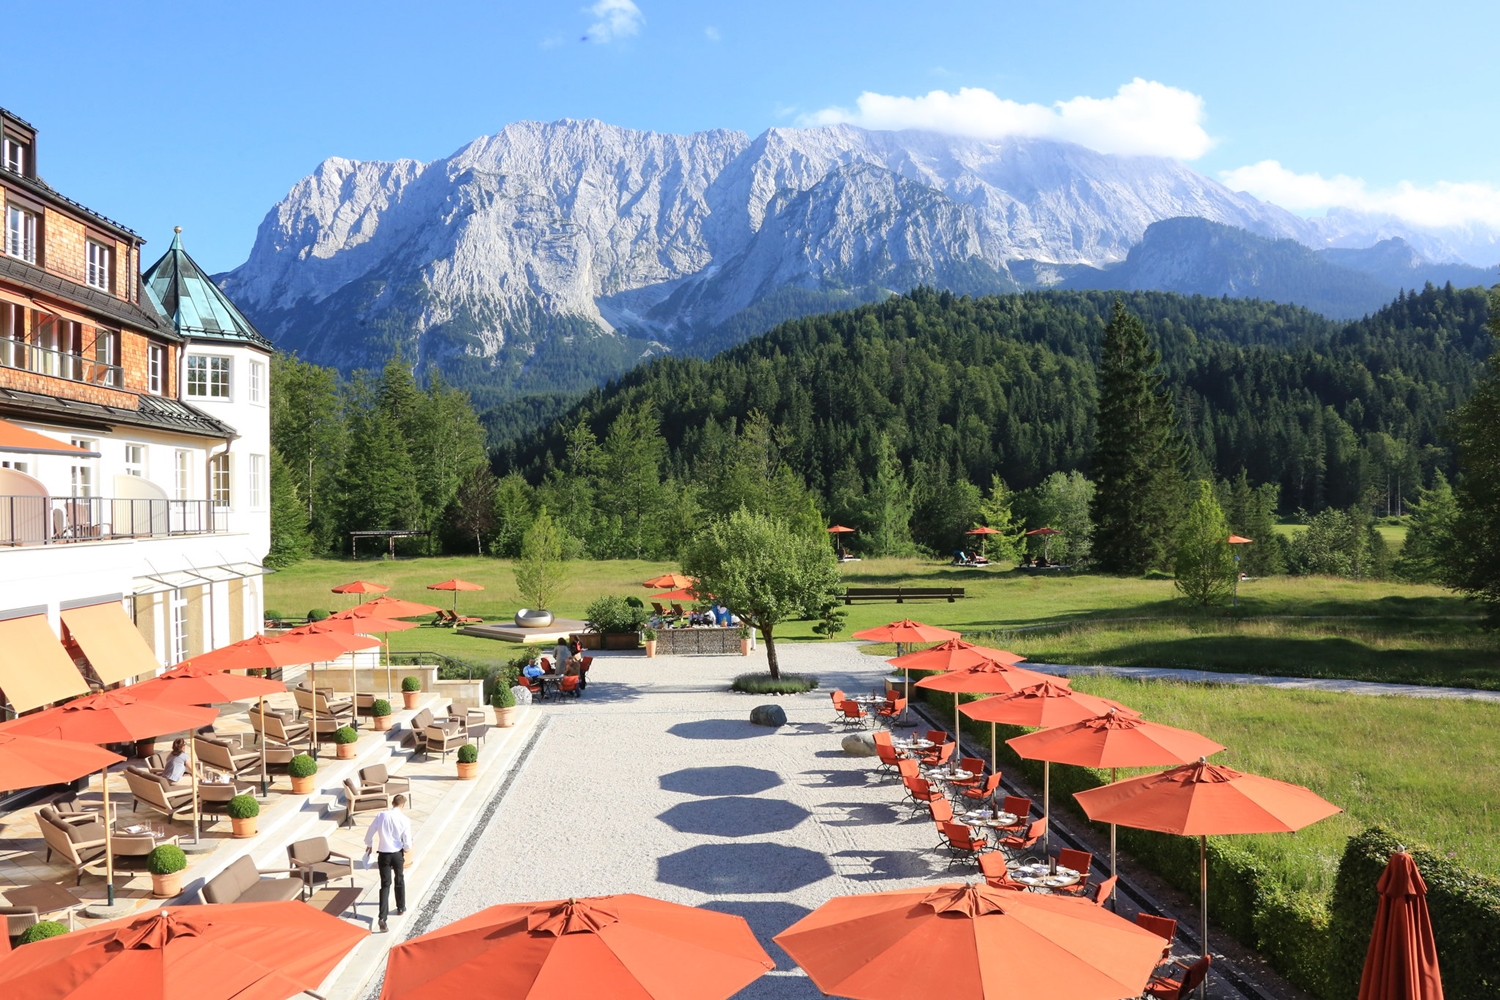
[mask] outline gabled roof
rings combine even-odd
[[[271,342],[260,333],[183,249],[178,228],[167,253],[142,274],[143,288],[182,336],[193,339],[246,343],[269,351],[273,349]]]
[[[138,304],[121,299],[110,293],[80,284],[14,258],[0,255],[0,279],[11,282],[30,292],[61,299],[75,307],[118,323],[172,340],[176,340],[170,323],[148,296],[144,296]],[[45,311],[48,307],[44,302],[37,305]]]

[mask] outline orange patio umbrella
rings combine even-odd
[[[0,792],[65,783],[107,768],[126,759],[101,747],[84,743],[7,733],[0,733]]]
[[[484,590],[484,586],[455,578],[434,584],[428,585],[426,589],[440,591],[453,591],[453,611],[456,617],[457,609],[457,594],[461,591],[471,592]]]
[[[1024,671],[1040,678],[1037,682],[1019,688],[1013,692],[975,702],[963,707],[962,712],[974,720],[992,723],[992,746],[994,741],[994,725],[1001,724],[1045,728],[1072,723],[1116,709],[1131,715],[1139,714],[1116,702],[1074,691],[1064,679]],[[1049,829],[1044,836],[1044,850],[1050,843],[1050,761],[1044,761],[1043,810]]]
[[[454,997],[479,996],[517,1000],[570,1000],[583,996],[643,1000],[725,1000],[775,967],[772,960],[758,943],[744,918],[632,894],[497,905],[391,948],[380,1000],[450,1000]]]
[[[999,661],[984,661],[973,666],[925,677],[917,683],[918,688],[955,694],[955,740],[961,732],[959,713],[960,693],[1002,694],[1014,692],[1049,679],[1048,675],[1042,674]],[[992,769],[995,768],[995,743],[992,730]]]
[[[979,645],[960,639],[950,639],[931,647],[886,660],[888,664],[901,669],[950,671],[974,666],[991,661],[1011,665],[1022,662],[1025,658],[1008,651]]]
[[[373,593],[384,593],[390,590],[388,586],[361,580],[357,580],[352,582],[333,587],[330,591],[337,594],[356,594],[361,595]]]
[[[397,598],[379,597],[335,614],[331,617],[365,617],[404,618],[432,614],[440,610],[438,607]]]
[[[896,644],[899,659],[902,644],[937,642],[962,639],[960,633],[907,619],[897,621],[852,633],[853,639],[874,642],[892,642]],[[909,668],[903,668],[906,672],[906,696],[909,704],[911,684]],[[901,724],[908,725],[904,718]]]
[[[1358,1000],[1443,1000],[1443,991],[1434,936],[1426,899],[1427,887],[1411,856],[1399,849],[1391,857],[1377,884],[1380,896],[1372,935],[1362,972]]]
[[[0,732],[98,745],[139,741],[177,732],[191,732],[214,721],[219,714],[215,708],[169,705],[142,700],[124,690],[113,690],[80,698],[62,705],[0,724]],[[105,830],[107,903],[112,906],[114,901],[112,841],[107,769],[107,764],[100,769]],[[197,809],[197,783],[193,780],[195,813]]]
[[[658,589],[662,588],[675,589],[687,588],[696,582],[695,578],[676,573],[669,573],[643,582],[642,586],[652,589]]]
[[[211,667],[195,666],[189,661],[168,670],[156,678],[130,687],[130,692],[142,699],[182,705],[211,705],[254,698],[259,699],[260,712],[264,715],[264,696],[287,690],[282,682],[260,677],[232,674]],[[262,795],[266,794],[268,783],[266,743],[261,739]],[[197,833],[198,818],[195,813],[195,838]]]
[[[681,589],[650,595],[654,601],[696,601],[700,599],[712,599],[712,594],[699,594],[690,586]]]
[[[1161,955],[1161,939],[1087,900],[990,888],[983,884],[954,883],[841,897],[830,900],[774,938],[825,994],[862,1000],[993,1000],[1033,997],[1056,997],[1071,1000],[1117,1000],[1140,995]]]
[[[296,900],[283,902],[241,903],[162,909],[100,924],[26,945],[0,959],[0,995],[31,1000],[283,1000],[316,989],[347,953],[368,936],[367,931]]]
[[[1002,534],[1000,530],[987,526],[980,526],[965,532],[965,535],[980,536],[980,548],[981,556],[984,552],[984,540],[986,536]]]
[[[1225,749],[1222,745],[1195,732],[1149,721],[1111,708],[1108,712],[1069,724],[1041,730],[1010,739],[1006,742],[1021,758],[1093,768],[1110,768],[1112,784],[1118,769],[1124,767],[1153,767],[1189,763]],[[1117,872],[1116,823],[1110,825],[1111,876]]]
[[[1343,811],[1305,787],[1241,772],[1200,759],[1198,762],[1076,793],[1075,798],[1090,820],[1158,832],[1200,837],[1200,933],[1204,956],[1208,954],[1206,836],[1215,835],[1292,832]]]
[[[377,617],[344,617],[333,615],[323,621],[309,624],[289,631],[285,635],[314,634],[331,634],[340,633],[358,635],[370,635],[380,632],[385,653],[385,672],[387,680],[387,699],[393,698],[392,677],[388,633],[395,631],[403,631],[419,627],[418,623]]]

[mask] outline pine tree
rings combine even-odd
[[[1437,471],[1432,488],[1420,488],[1417,498],[1406,502],[1408,514],[1408,531],[1393,570],[1399,578],[1413,582],[1440,583],[1446,578],[1455,548],[1454,523],[1457,513],[1455,493],[1446,477]]]
[[[883,432],[877,436],[872,461],[874,469],[868,481],[863,507],[867,536],[865,540],[871,553],[877,556],[895,556],[908,554],[911,549],[910,521],[913,513],[911,492],[889,436]]]
[[[1099,399],[1097,442],[1092,461],[1097,484],[1092,509],[1095,526],[1094,556],[1102,571],[1135,575],[1165,565],[1181,503],[1183,446],[1177,434],[1170,396],[1162,388],[1159,353],[1154,349],[1142,322],[1117,301],[1104,335],[1098,371]]]
[[[296,491],[303,504],[316,551],[327,551],[338,546],[339,513],[337,481],[347,443],[347,432],[338,370],[304,362],[294,355],[277,354],[272,357],[270,406],[272,447],[281,454]]]
[[[979,509],[981,518],[986,526],[996,529],[1000,534],[985,536],[984,551],[987,557],[993,561],[1019,559],[1024,541],[1025,525],[1014,510],[1016,497],[999,475],[993,475],[989,495],[980,502]]]
[[[1198,498],[1189,508],[1176,534],[1175,573],[1175,587],[1190,602],[1204,607],[1221,603],[1231,595],[1234,586],[1235,566],[1228,538],[1229,530],[1210,481],[1200,481]]]
[[[1460,475],[1455,493],[1456,511],[1453,526],[1454,541],[1450,585],[1483,606],[1492,622],[1500,625],[1500,350],[1490,356],[1488,371],[1466,403],[1457,412],[1456,429]],[[1500,288],[1491,290],[1488,325],[1492,336],[1500,341]]]
[[[298,492],[296,477],[287,466],[279,451],[273,447],[270,466],[270,515],[271,537],[270,548],[264,562],[270,568],[281,569],[301,561],[310,554],[312,544],[306,507]]]
[[[379,405],[367,409],[356,408],[351,419],[349,443],[343,468],[338,479],[341,530],[400,530],[413,528],[419,521],[421,504],[416,485],[415,472],[400,425]],[[351,387],[351,396],[355,401],[368,399],[367,387],[357,381]]]

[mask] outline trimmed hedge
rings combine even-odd
[[[1406,845],[1428,887],[1428,900],[1446,1000],[1476,1000],[1495,997],[1500,990],[1500,880],[1473,871],[1425,847],[1410,844]],[[1360,978],[1378,903],[1376,882],[1399,843],[1397,836],[1377,826],[1351,838],[1338,869],[1331,906],[1330,988],[1324,995],[1331,1000],[1357,999]]]

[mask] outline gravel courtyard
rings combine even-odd
[[[773,698],[729,693],[726,686],[734,674],[766,665],[763,647],[751,657],[599,657],[590,672],[590,687],[582,699],[544,704],[545,725],[488,824],[478,834],[466,863],[438,898],[427,901],[426,926],[438,926],[501,902],[632,892],[743,915],[779,967],[739,996],[750,998],[816,998],[822,995],[769,939],[831,896],[942,881],[951,876],[929,819],[915,818],[893,778],[875,776],[872,760],[848,757],[839,747],[844,730],[833,724],[828,689],[870,690],[880,686],[883,661],[857,653],[851,644],[802,644],[779,646],[782,669],[818,673],[823,687],[803,696]],[[783,706],[790,724],[777,730],[750,725],[750,708],[771,700]],[[950,877],[974,877],[972,866]]]

